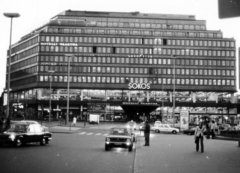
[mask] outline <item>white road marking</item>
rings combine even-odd
[[[103,136],[107,136],[109,134],[103,134]]]
[[[94,134],[97,135],[101,135],[103,133],[96,133],[98,134]]]
[[[78,133],[81,135],[86,134],[86,132],[81,132],[83,133]]]
[[[87,133],[89,134],[85,134],[88,135],[92,135],[94,133]]]

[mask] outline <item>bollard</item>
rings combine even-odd
[[[240,138],[238,141],[238,147],[240,147]]]

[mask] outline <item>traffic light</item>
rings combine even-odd
[[[240,1],[238,0],[218,0],[218,5],[219,17],[220,19],[227,18],[235,17],[240,16]]]

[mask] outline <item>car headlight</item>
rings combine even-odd
[[[126,144],[129,145],[131,144],[131,139],[127,139]]]
[[[15,140],[15,136],[16,135],[12,134],[8,137],[13,141]]]
[[[105,140],[107,145],[108,144],[110,143],[110,138],[106,138]]]

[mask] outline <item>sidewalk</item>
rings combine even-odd
[[[186,135],[180,134],[175,135],[169,134],[159,134],[152,132],[150,139],[150,146],[148,147],[144,146],[144,136],[138,136],[138,140],[136,146],[136,153],[134,167],[134,173],[176,173],[185,173],[189,172],[194,173],[233,173],[239,172],[240,168],[239,159],[240,161],[240,149],[236,141],[204,139],[205,152],[203,153],[195,151],[194,137]]]

